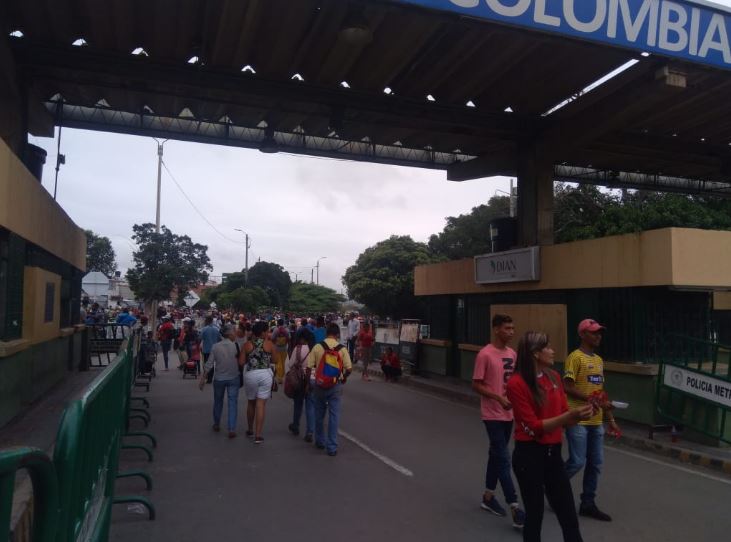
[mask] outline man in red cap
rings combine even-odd
[[[619,429],[611,413],[611,404],[603,393],[604,387],[603,359],[595,352],[601,343],[604,326],[592,319],[585,319],[579,323],[578,332],[581,342],[579,348],[569,354],[564,367],[564,385],[570,408],[582,407],[590,403],[595,407],[595,415],[590,419],[566,428],[569,456],[565,467],[570,478],[584,468],[583,489],[579,511],[580,515],[603,521],[611,521],[611,517],[599,509],[595,502],[598,480],[603,459],[604,416],[606,415],[612,432],[618,433]]]

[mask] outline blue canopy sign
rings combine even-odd
[[[701,0],[446,0],[398,0],[402,2],[434,9],[453,12],[501,23],[564,35],[625,48],[640,52],[648,52],[731,70],[731,11]]]

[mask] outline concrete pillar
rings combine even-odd
[[[518,214],[518,246],[552,245],[554,241],[553,230],[553,161],[534,142],[520,145],[518,155],[517,172]]]

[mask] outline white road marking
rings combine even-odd
[[[388,466],[400,473],[408,477],[413,477],[414,473],[410,470],[397,463],[388,457],[376,451],[358,439],[346,432],[339,430],[338,434],[350,441]]]
[[[609,450],[655,464],[671,468],[683,472],[699,476],[711,480],[719,482],[724,484],[731,485],[731,480],[680,466],[661,460],[648,457],[635,453],[614,447],[606,446],[604,450]]]

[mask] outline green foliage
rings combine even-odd
[[[168,299],[172,291],[177,291],[181,301],[186,291],[208,281],[208,273],[212,268],[207,253],[207,246],[195,243],[187,236],[174,235],[167,227],[163,226],[160,233],[156,233],[154,224],[133,225],[133,238],[139,247],[133,254],[134,268],[128,270],[126,275],[131,288],[138,298],[148,301],[160,301]]]
[[[324,286],[297,281],[291,285],[288,310],[300,314],[311,314],[333,312],[340,310],[341,304],[345,301],[345,297],[333,290]]]
[[[439,261],[425,243],[416,242],[409,236],[392,236],[388,239],[380,242],[364,251],[358,258],[355,264],[347,269],[343,279],[351,298],[366,305],[369,309],[382,316],[403,317],[413,317],[420,313],[420,304],[414,295],[413,272],[415,266]]]
[[[248,287],[258,287],[264,290],[269,298],[269,305],[273,307],[285,307],[288,302],[292,283],[289,275],[282,266],[274,263],[261,261],[256,263],[253,267],[249,269],[248,278]]]
[[[481,205],[474,207],[470,213],[461,215],[457,217],[447,217],[445,229],[438,234],[433,234],[429,240],[429,248],[436,254],[451,260],[466,258],[479,254],[483,254],[491,252],[489,225],[493,219],[509,216],[510,206],[509,196],[495,196],[490,199],[487,205]]]
[[[234,311],[251,313],[256,312],[269,304],[269,297],[265,291],[259,287],[248,288],[240,287],[228,292],[220,293],[217,298],[216,302],[219,309],[233,309]]]
[[[604,192],[593,186],[583,185],[575,187],[558,183],[555,188],[555,242],[564,242],[637,232],[667,227],[683,227],[704,229],[731,230],[731,201],[699,196],[669,193],[645,192],[640,191],[620,194]]]
[[[98,271],[103,273],[108,277],[112,277],[116,269],[116,255],[109,238],[97,235],[92,230],[85,230],[87,242],[86,261],[87,259],[87,271]]]

